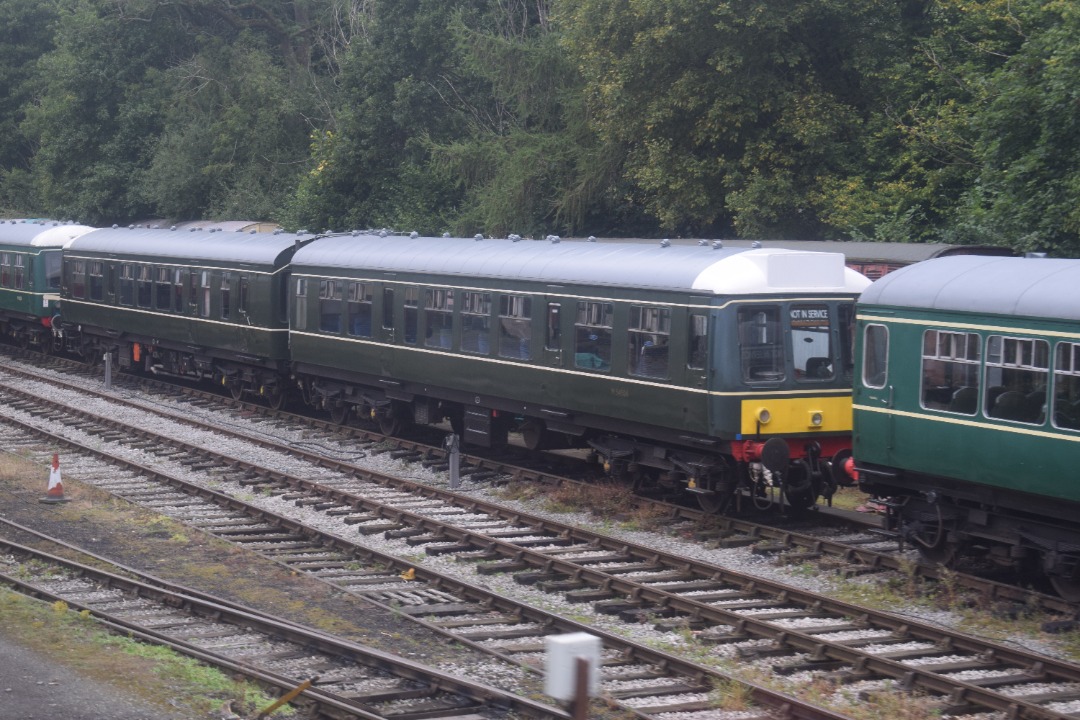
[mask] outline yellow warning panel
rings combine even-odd
[[[850,396],[835,396],[831,397],[771,397],[742,400],[740,431],[743,435],[753,435],[760,431],[761,435],[778,435],[812,433],[850,433],[852,429],[852,402]]]

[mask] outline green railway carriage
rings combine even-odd
[[[947,561],[966,551],[986,554],[1004,564],[1026,565],[1044,570],[1064,593],[1080,598],[1080,484],[1074,481],[1080,461],[1080,305],[1076,301],[1080,278],[1080,260],[967,257],[937,259],[899,270],[874,283],[859,299],[857,349],[860,372],[854,387],[854,451],[861,485],[870,492],[893,498],[890,521],[929,556]]]
[[[298,250],[293,259],[291,345],[295,375],[307,401],[343,421],[352,413],[374,416],[390,434],[413,422],[432,423],[447,417],[468,442],[485,446],[503,443],[509,430],[519,431],[529,448],[564,444],[593,447],[613,474],[680,485],[695,492],[707,508],[725,508],[749,483],[782,484],[796,504],[810,504],[831,480],[829,460],[849,447],[853,300],[869,281],[845,267],[841,255],[789,251],[473,239],[360,237],[323,238]]]
[[[87,226],[40,220],[9,220],[0,222],[0,332],[22,347],[30,347],[49,353],[53,348],[52,318],[59,312],[61,260],[63,248],[70,240],[94,229]]]
[[[61,327],[66,348],[92,360],[114,352],[120,367],[164,375],[209,378],[230,388],[235,398],[246,392],[266,397],[276,406],[285,400],[288,363],[287,278],[290,258],[303,239],[299,236],[195,231],[190,232],[137,228],[95,230],[71,242],[65,253],[63,272],[63,311]]]

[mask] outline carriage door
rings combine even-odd
[[[544,364],[550,367],[563,367],[563,340],[566,335],[563,331],[563,327],[567,312],[566,305],[561,299],[552,297],[545,297],[543,314],[544,330],[543,359]]]

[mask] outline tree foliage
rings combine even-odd
[[[0,203],[15,212],[124,224],[146,218],[266,218],[313,230],[384,226],[420,232],[645,235],[672,233],[724,236],[987,242],[1065,254],[1080,253],[1080,131],[1080,11],[1068,0],[777,0],[246,0],[0,0],[7,22],[0,35]]]

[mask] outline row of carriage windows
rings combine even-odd
[[[925,330],[921,355],[921,407],[973,417],[981,410],[985,417],[1035,425],[1045,425],[1048,413],[1055,427],[1080,431],[1080,343],[1058,342],[1052,349],[1050,342],[1041,339],[991,335],[984,338],[977,333],[937,330]],[[887,384],[888,327],[872,324],[867,326],[864,338],[863,382],[869,387],[882,388]]]
[[[460,352],[521,360],[537,359],[540,341],[547,351],[563,350],[561,315],[564,303],[552,302],[537,310],[532,296],[445,288],[407,287],[383,287],[380,323],[385,337],[395,336],[395,293],[402,294],[403,318],[400,340],[406,344],[452,350],[455,311],[460,319]],[[372,283],[327,279],[318,281],[318,330],[323,333],[342,334],[360,338],[373,338],[375,329],[374,302],[375,289]],[[632,375],[660,379],[669,378],[668,344],[671,333],[671,309],[666,307],[631,306],[628,331],[629,371]],[[574,326],[574,367],[607,372],[611,368],[614,304],[600,301],[578,301]],[[704,369],[707,344],[707,316],[696,314],[691,316],[688,368]],[[308,314],[308,279],[297,278],[295,293],[295,328],[305,330]],[[544,338],[534,338],[533,320],[535,312],[543,313]],[[419,337],[421,312],[423,316],[423,337]]]
[[[70,264],[71,294],[73,298],[103,302],[107,295],[115,298],[119,305],[183,314],[189,307],[201,317],[209,318],[214,317],[224,320],[234,319],[234,310],[245,314],[247,310],[249,281],[247,276],[229,272],[193,271],[176,267],[121,264],[117,273],[100,261],[71,260]],[[216,292],[216,313],[211,310]],[[236,295],[234,307],[234,279]]]

